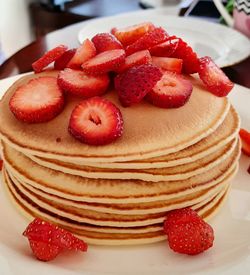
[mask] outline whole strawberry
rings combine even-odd
[[[170,248],[176,252],[191,255],[195,255],[203,252],[213,246],[214,237],[214,233],[212,227],[200,218],[197,213],[193,210],[189,208],[175,210],[169,212],[164,223],[164,230],[167,235]]]
[[[52,260],[60,253],[66,250],[74,250],[87,251],[87,244],[83,241],[77,238],[69,232],[59,227],[48,222],[42,220],[37,218],[32,222],[30,223],[24,232],[23,235],[28,238],[29,242],[30,242],[30,246],[34,254],[39,260],[44,261],[48,261]]]

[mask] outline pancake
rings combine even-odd
[[[33,189],[32,191],[28,188],[15,179],[11,174],[10,177],[13,183],[22,193],[28,197],[33,201],[42,206],[44,203],[44,208],[57,209],[64,212],[60,215],[68,215],[72,212],[71,209],[76,213],[80,215],[83,213],[88,213],[88,209],[94,213],[97,212],[103,213],[102,212],[106,213],[122,215],[138,215],[154,213],[159,213],[172,210],[178,208],[187,207],[191,205],[196,204],[216,194],[220,191],[233,175],[233,173],[226,179],[215,186],[201,191],[195,192],[186,196],[176,199],[172,199],[165,201],[157,201],[153,203],[133,204],[119,204],[117,205],[113,204],[109,204],[107,208],[105,204],[99,205],[100,204],[73,203],[73,204],[66,200],[61,199],[55,199],[55,197],[46,195],[44,192],[38,192]],[[112,218],[112,215],[109,217]]]
[[[15,194],[9,189],[7,181],[4,175],[4,181],[6,184],[7,189],[12,201],[20,212],[24,215],[30,220],[34,218],[34,216],[42,218],[51,222],[51,221],[66,229],[70,231],[80,238],[84,239],[87,243],[91,244],[106,245],[130,245],[152,243],[160,241],[165,239],[166,237],[159,224],[156,227],[156,231],[153,231],[145,233],[121,233],[117,234],[107,233],[78,229],[74,229],[70,226],[74,223],[70,222],[68,227],[66,221],[43,210],[40,206],[36,206],[32,203],[28,208],[22,204],[22,197],[17,193]],[[203,210],[203,218],[208,219],[216,213],[224,201],[227,190],[223,190],[220,194],[215,197],[208,203],[204,207],[199,209],[200,211]]]
[[[193,84],[193,92],[189,101],[182,108],[170,109],[157,108],[145,101],[126,109],[121,106],[115,91],[111,90],[104,96],[120,108],[124,121],[124,135],[111,144],[100,146],[89,146],[78,141],[68,133],[68,123],[72,110],[82,99],[66,94],[67,104],[62,112],[54,119],[46,123],[30,124],[19,122],[9,110],[9,100],[16,88],[34,78],[46,75],[57,77],[58,71],[49,71],[38,74],[32,74],[22,78],[10,87],[0,102],[0,137],[4,162],[3,177],[4,186],[15,206],[21,213],[30,219],[38,217],[56,224],[70,231],[90,244],[107,245],[127,245],[151,243],[163,240],[166,236],[163,231],[163,223],[168,211],[188,207],[195,209],[203,219],[207,219],[213,216],[224,202],[232,180],[238,169],[238,161],[240,153],[240,141],[238,137],[239,125],[239,118],[236,112],[225,97],[217,97],[205,90],[200,81],[195,78],[189,77]]]
[[[98,162],[102,161],[106,162],[139,160],[157,156],[157,157],[169,154],[181,150],[198,142],[212,133],[221,125],[230,109],[230,105],[226,97],[217,97],[203,89],[199,81],[193,78],[189,78],[193,81],[193,92],[191,98],[182,108],[172,109],[167,109],[157,108],[146,102],[142,102],[129,108],[125,108],[120,105],[115,91],[108,92],[105,97],[115,103],[120,109],[124,119],[124,126],[125,128],[123,136],[113,143],[103,146],[90,146],[81,143],[72,137],[67,131],[69,118],[73,108],[79,102],[79,98],[68,97],[66,105],[62,113],[52,120],[46,123],[40,124],[29,124],[18,121],[9,110],[9,101],[16,88],[25,83],[31,79],[44,75],[57,76],[57,72],[47,72],[25,76],[11,86],[3,97],[0,103],[1,116],[0,117],[0,136],[5,142],[23,153],[70,162],[75,161],[89,161]]]
[[[192,193],[194,187],[198,186],[198,190],[202,190],[214,185],[222,180],[237,162],[240,154],[240,145],[239,143],[231,155],[215,167],[208,171],[185,180],[173,181],[148,182],[137,180],[132,180],[90,179],[68,174],[38,165],[21,153],[8,146],[3,146],[3,156],[6,170],[21,182],[23,182],[48,193],[71,200],[88,202],[105,203],[137,203],[157,201],[171,198],[176,198],[183,195]]]
[[[177,180],[186,179],[198,174],[203,173],[210,169],[211,169],[226,159],[233,151],[237,143],[237,139],[234,139],[220,149],[203,158],[191,163],[165,168],[161,168],[134,170],[129,170],[105,168],[99,168],[79,165],[62,162],[54,160],[48,161],[30,156],[32,160],[42,166],[55,170],[61,171],[68,174],[84,177],[98,179],[137,179],[147,181],[154,181],[154,182],[170,180]]]
[[[191,205],[197,205],[201,202],[212,199],[210,198],[216,195],[224,188],[226,183],[229,182],[236,172],[236,168],[234,168],[232,172],[220,182],[216,184],[216,185],[200,191],[196,191],[193,187],[193,192],[187,195],[167,200],[151,202],[147,203],[117,204],[107,204],[93,203],[79,202],[70,200],[49,194],[31,186],[21,182],[16,179],[13,175],[9,174],[8,175],[12,182],[22,193],[41,206],[45,204],[44,208],[48,209],[55,208],[63,209],[66,205],[66,215],[70,213],[70,209],[76,209],[81,212],[87,211],[88,210],[113,214],[139,215],[143,214],[147,214],[164,212],[179,208],[187,207]]]
[[[240,122],[238,115],[232,106],[225,119],[221,125],[212,133],[200,141],[184,149],[164,156],[151,158],[142,160],[137,160],[125,162],[114,162],[110,163],[106,162],[85,162],[81,160],[78,164],[77,161],[75,164],[102,168],[123,169],[140,169],[172,167],[174,166],[192,162],[205,157],[210,154],[215,152],[228,143],[238,135]],[[67,161],[66,163],[55,159],[47,159],[43,157],[39,157],[34,155],[25,154],[30,158],[39,164],[48,167],[56,169],[58,165],[59,166],[66,166],[68,165]]]

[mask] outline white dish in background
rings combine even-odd
[[[204,56],[206,55],[211,56],[220,67],[224,67],[232,65],[241,61],[250,55],[250,40],[240,33],[232,29],[219,24],[214,23],[194,18],[180,17],[177,16],[159,13],[158,15],[157,11],[145,14],[145,12],[132,14],[126,14],[118,16],[97,19],[84,26],[78,33],[78,39],[81,43],[85,38],[91,38],[96,34],[102,32],[109,32],[112,27],[123,27],[147,21],[152,21],[155,25],[164,27],[170,35],[175,35],[182,38],[191,45],[193,49],[197,52],[199,56]]]
[[[250,164],[250,159],[242,155],[240,163],[240,170],[233,182],[232,188],[227,202],[216,217],[209,222],[213,226],[215,233],[215,242],[214,247],[204,253],[197,256],[188,256],[177,254],[171,251],[165,242],[155,244],[140,246],[116,247],[106,247],[90,246],[88,253],[80,253],[74,254],[68,253],[59,255],[57,259],[48,263],[37,261],[32,255],[27,240],[21,235],[28,223],[16,210],[11,203],[8,198],[1,182],[0,183],[0,275],[25,275],[29,274],[50,275],[97,275],[110,274],[114,275],[123,274],[143,275],[188,274],[229,274],[233,275],[237,274],[249,274],[250,266],[250,176],[247,172],[247,169]],[[239,86],[237,93],[231,92],[230,97],[231,101],[238,111],[242,119],[242,126],[246,127],[250,125],[250,111],[249,107],[250,97],[250,90]],[[20,76],[10,78],[0,81],[0,98],[5,90]]]

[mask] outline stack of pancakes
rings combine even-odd
[[[40,217],[69,230],[89,243],[110,245],[148,243],[159,241],[165,238],[163,223],[167,211],[185,207],[195,208],[205,220],[214,215],[223,202],[230,186],[230,181],[237,171],[240,148],[238,137],[239,117],[226,98],[219,98],[204,90],[200,83],[193,78],[193,92],[188,104],[177,109],[163,109],[155,107],[146,102],[124,109],[119,103],[115,91],[110,91],[104,96],[120,107],[124,120],[124,133],[122,137],[109,145],[101,146],[89,146],[74,139],[68,132],[69,117],[74,107],[81,99],[68,96],[66,106],[62,113],[54,119],[46,123],[28,124],[18,121],[9,110],[8,104],[11,96],[17,87],[25,83],[32,78],[42,75],[51,75],[56,77],[57,72],[47,72],[41,74],[25,76],[13,85],[6,93],[0,103],[0,134],[4,164],[3,177],[6,188],[16,207],[28,218]]]

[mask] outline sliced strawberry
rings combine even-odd
[[[58,76],[58,84],[61,89],[69,93],[79,96],[85,97],[86,98],[101,95],[106,91],[110,81],[108,75],[106,74],[98,76],[94,76],[88,75],[82,71],[70,69],[69,68],[62,71],[60,72]]]
[[[28,83],[17,88],[17,89],[10,99],[9,105],[10,109],[17,119],[29,123],[34,123],[45,122],[50,120],[57,116],[62,110],[64,106],[64,96],[62,91],[57,84],[57,79],[54,77],[39,77],[29,81]]]
[[[32,67],[36,74],[40,72],[51,63],[55,61],[67,51],[67,46],[63,45],[60,45],[47,52],[40,58],[36,61],[32,63]]]
[[[182,69],[183,60],[181,59],[165,57],[158,57],[152,56],[152,64],[153,64],[161,69],[165,71],[165,70],[168,71],[175,72],[179,74],[181,73]]]
[[[76,52],[76,49],[70,49],[68,50],[61,56],[56,60],[54,64],[54,68],[57,70],[62,70],[67,67],[68,64],[71,59],[72,59]]]
[[[110,50],[119,49],[123,49],[123,47],[119,40],[113,35],[109,33],[100,33],[96,35],[91,39],[95,46],[97,53],[98,53]]]
[[[67,65],[67,67],[74,69],[80,69],[81,65],[88,60],[96,55],[96,50],[94,45],[93,42],[88,39],[87,39],[83,41],[83,42],[77,49],[74,55]]]
[[[212,93],[217,96],[222,97],[226,96],[232,89],[234,85],[219,67],[215,64],[211,58],[206,56],[199,59],[199,74],[200,78],[203,82],[208,90]]]
[[[167,235],[170,248],[174,251],[179,253],[191,255],[195,255],[203,252],[213,246],[214,237],[214,233],[212,227],[204,221],[196,214],[194,210],[187,211],[186,209],[180,209],[171,211],[167,214],[166,219],[164,223],[164,230]]]
[[[167,41],[166,41],[155,46],[149,49],[150,52],[152,56],[167,57],[171,57],[176,50],[178,46],[179,40],[179,39],[174,36],[167,38]]]
[[[250,156],[250,132],[248,132],[248,131],[244,129],[240,129],[239,135],[240,135],[242,146],[242,152],[248,156]]]
[[[166,41],[166,40],[169,36],[168,35],[164,29],[160,27],[156,28],[154,28],[154,29],[146,33],[140,38],[134,42],[135,43],[129,45],[126,49],[126,54],[129,55],[135,52],[148,49],[151,48],[160,43]]]
[[[197,73],[199,68],[199,60],[196,53],[193,50],[186,42],[179,38],[178,37],[179,40],[177,44],[177,47],[173,54],[172,53],[171,57],[179,58],[183,60],[183,72],[187,74],[190,74]]]
[[[126,57],[125,59],[125,63],[120,66],[117,71],[119,73],[121,73],[127,70],[132,67],[151,63],[152,59],[151,60],[151,56],[148,50],[144,50],[135,53],[131,55]]]
[[[80,141],[87,144],[92,145],[102,145],[107,144],[112,142],[121,136],[123,132],[123,120],[122,115],[119,109],[111,102],[105,99],[98,97],[94,97],[83,101],[74,108],[71,115],[68,129],[71,135]]]
[[[0,172],[2,169],[3,165],[3,161],[4,160],[0,159]]]
[[[150,64],[145,64],[147,65],[142,65],[131,68],[122,74],[117,75],[115,79],[115,89],[117,90],[120,102],[125,107],[131,106],[133,104],[139,103],[145,96],[154,87],[158,80],[161,80],[162,74],[159,69],[155,66]]]
[[[108,73],[106,72],[114,71],[122,64],[125,62],[125,51],[121,49],[115,49],[117,50],[112,50],[103,52],[97,55],[86,62],[82,65],[82,69],[88,74],[98,75]]]
[[[156,27],[150,22],[146,22],[144,23],[143,23],[127,27],[118,29],[116,28],[111,29],[111,33],[113,33],[120,42],[125,46],[129,45],[133,43],[140,38],[146,33],[154,29]]]
[[[147,100],[156,106],[163,108],[177,108],[183,106],[188,100],[191,95],[192,91],[192,83],[188,80],[184,78],[180,75],[170,72],[166,71],[161,78],[147,95]]]
[[[59,227],[48,222],[42,220],[37,218],[32,222],[30,223],[24,232],[23,235],[28,238],[32,250],[34,254],[39,260],[46,261],[52,260],[60,253],[66,250],[74,250],[87,251],[87,244],[83,241],[77,238],[69,232]]]

